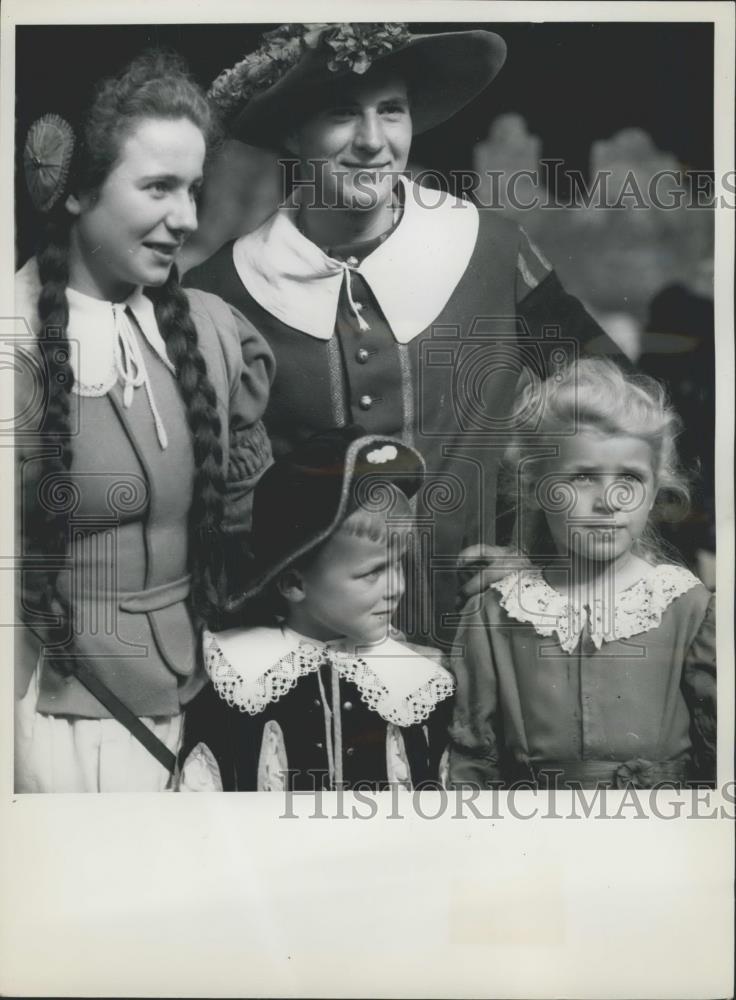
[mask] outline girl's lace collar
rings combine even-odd
[[[259,714],[294,688],[300,679],[330,662],[341,678],[355,684],[364,703],[388,722],[401,726],[413,725],[426,719],[438,704],[452,693],[453,681],[449,672],[429,658],[392,639],[359,650],[359,654],[339,641],[325,643],[304,637],[288,629],[261,627],[233,629],[218,633],[204,632],[203,640],[205,665],[219,695],[232,706],[251,715]]]
[[[657,628],[661,623],[663,612],[677,598],[700,583],[697,577],[684,567],[668,564],[652,567],[651,573],[617,594],[613,608],[607,607],[602,596],[595,599],[589,609],[589,635],[596,649],[600,649],[603,643],[628,638]],[[500,604],[512,619],[532,625],[538,635],[549,636],[556,634],[563,650],[571,654],[577,647],[588,617],[586,608],[575,604],[548,584],[540,569],[516,570],[491,586],[501,595]]]

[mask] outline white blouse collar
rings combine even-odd
[[[404,191],[404,210],[401,220],[390,236],[354,268],[330,257],[300,232],[295,222],[299,207],[292,201],[269,218],[261,227],[233,243],[233,264],[246,289],[263,308],[287,325],[324,341],[333,336],[341,286],[353,270],[366,281],[385,316],[397,342],[406,344],[429,327],[444,308],[466,269],[476,244],[479,222],[478,210],[469,202],[415,184],[402,176],[400,180]]]
[[[596,649],[600,649],[603,643],[628,638],[657,628],[661,623],[663,611],[677,598],[700,583],[697,577],[684,567],[668,564],[653,567],[651,573],[618,594],[612,611],[604,607],[602,598],[595,599],[590,609],[590,637]],[[539,636],[557,636],[563,650],[571,654],[577,648],[587,617],[584,607],[576,605],[549,585],[540,569],[514,571],[491,586],[501,595],[500,603],[510,617],[517,621],[531,624]]]
[[[116,314],[123,315],[128,308],[150,347],[169,370],[175,374],[175,370],[168,356],[163,338],[159,330],[152,301],[144,294],[141,287],[136,288],[123,302],[118,303],[97,299],[67,286],[66,292],[69,308],[69,335],[72,346],[71,361],[80,394],[98,395],[108,391],[119,377],[115,367],[115,348],[119,333],[119,326],[116,322]]]
[[[386,721],[401,726],[413,725],[426,719],[439,702],[452,694],[453,680],[448,671],[430,659],[392,639],[367,647],[361,647],[358,655],[340,642],[324,643],[304,637],[288,629],[262,627],[258,628],[237,628],[214,634],[205,630],[203,638],[205,665],[219,695],[231,705],[251,715],[259,714],[293,688],[300,678],[317,671],[329,658],[341,678],[355,683],[363,701]]]

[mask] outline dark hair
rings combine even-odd
[[[181,287],[174,267],[163,287],[146,290],[153,303],[158,325],[177,375],[177,383],[186,408],[192,437],[196,470],[190,516],[189,556],[195,584],[191,604],[198,617],[204,617],[214,601],[215,583],[221,572],[222,559],[217,542],[223,507],[223,490],[221,431],[214,388],[209,380],[186,296]],[[188,119],[201,131],[208,145],[218,136],[218,127],[206,98],[177,56],[153,50],[133,60],[118,76],[101,81],[77,131],[77,145],[67,186],[81,193],[94,193],[104,182],[118,160],[123,141],[144,119]],[[48,379],[47,405],[41,429],[46,456],[43,460],[42,478],[67,473],[73,460],[70,432],[70,394],[74,382],[67,339],[69,312],[66,291],[69,275],[69,238],[73,220],[64,208],[63,196],[49,217],[37,256],[41,289],[38,300],[39,343]],[[65,516],[42,508],[31,533],[31,549],[57,557],[65,552],[66,530]],[[49,572],[40,596],[45,607],[57,596],[55,572]]]

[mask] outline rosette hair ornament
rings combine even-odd
[[[75,146],[74,131],[67,121],[55,114],[46,114],[31,125],[27,135],[23,156],[23,163],[26,183],[34,208],[43,213],[49,212],[63,195],[68,177]]]

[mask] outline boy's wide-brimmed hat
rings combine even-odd
[[[405,23],[325,23],[321,24],[287,24],[264,34],[262,46],[216,78],[208,95],[222,113],[231,136],[251,144],[278,148],[287,130],[302,116],[317,110],[325,92],[346,76],[360,76],[378,64],[404,79],[409,89],[414,133],[421,133],[447,120],[479,94],[495,78],[506,58],[506,44],[499,35],[482,29],[432,34],[412,34]]]
[[[419,452],[394,437],[366,434],[363,428],[353,425],[318,434],[272,465],[262,477],[254,491],[252,529],[252,545],[255,563],[254,573],[245,590],[227,600],[226,610],[233,613],[257,595],[290,565],[327,540],[354,509],[385,511],[392,501],[384,486],[391,483],[410,499],[420,487],[426,464]]]

